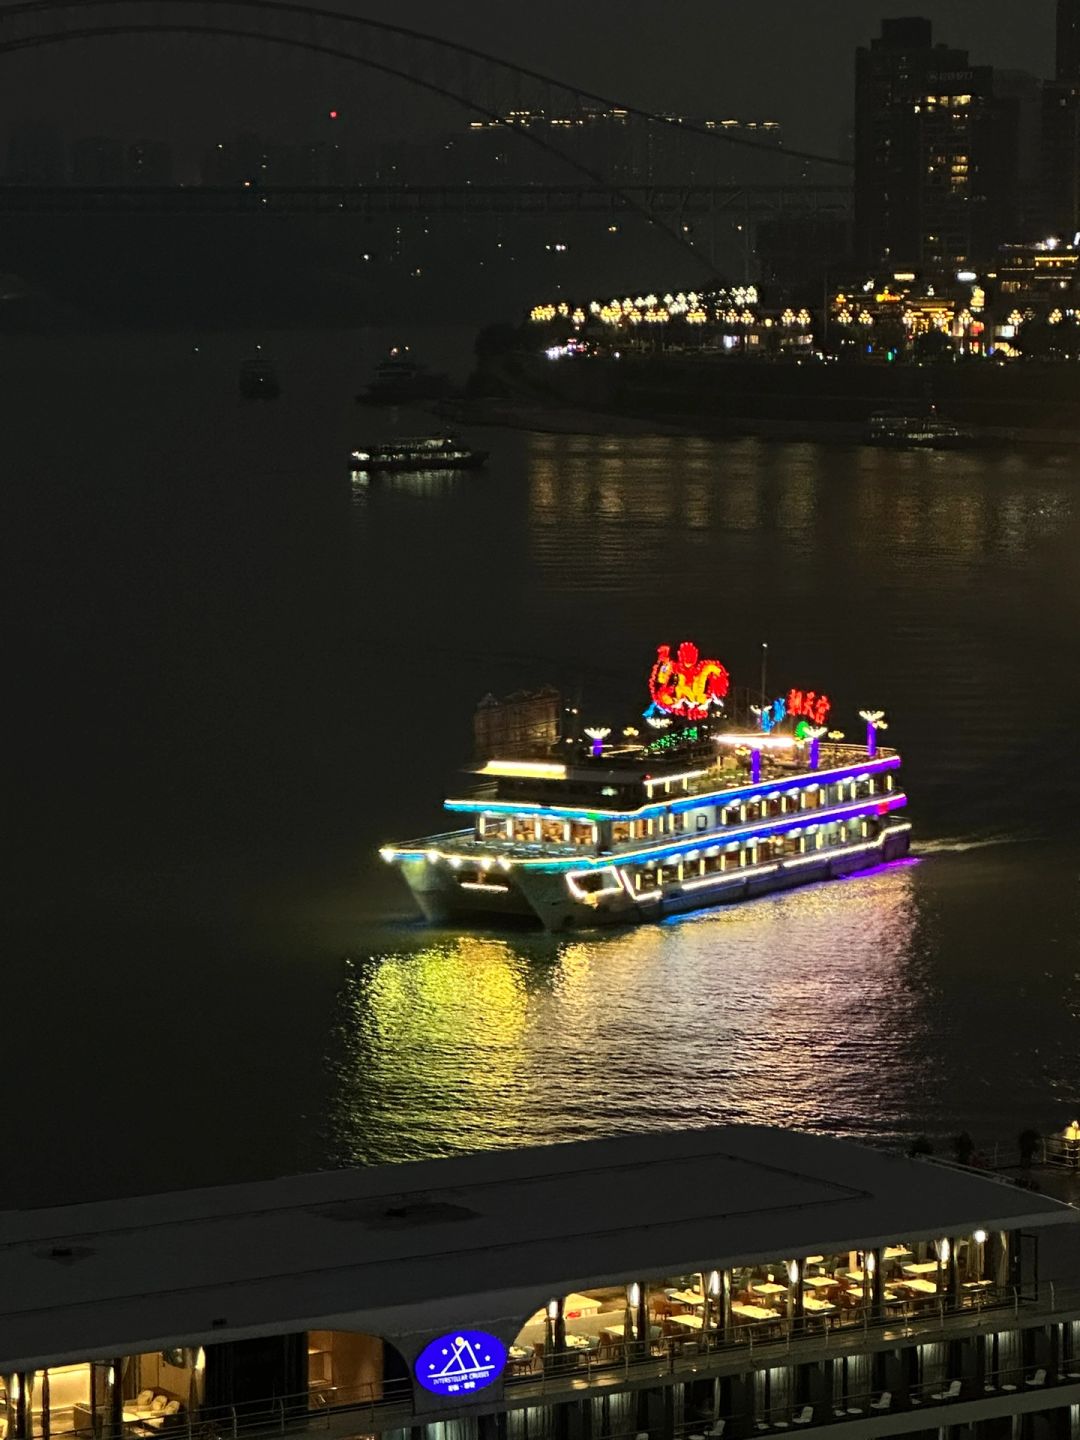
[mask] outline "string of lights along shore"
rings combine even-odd
[[[1022,358],[1073,359],[1080,355],[1077,292],[1080,256],[1080,0],[1056,0],[1056,58],[1052,77],[977,63],[925,18],[885,18],[877,35],[856,50],[853,78],[852,211],[847,217],[794,213],[761,219],[754,230],[756,279],[704,279],[695,287],[686,285],[683,266],[648,274],[640,289],[589,293],[569,286],[534,301],[528,316],[548,359],[613,358],[672,349],[804,362],[833,358],[872,363],[980,358],[1002,363]]]

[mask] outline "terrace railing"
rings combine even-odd
[[[952,1339],[1080,1316],[1080,1286],[1063,1287],[1045,1283],[1038,1297],[1026,1300],[1017,1290],[992,1290],[960,1310],[950,1310],[944,1301],[916,1313],[876,1320],[865,1314],[840,1324],[823,1325],[820,1319],[780,1321],[780,1333],[756,1334],[751,1327],[728,1336],[708,1334],[695,1339],[666,1338],[655,1344],[622,1343],[597,1356],[571,1351],[546,1356],[539,1369],[506,1376],[501,1405],[514,1409],[619,1387],[669,1383],[682,1377],[700,1379],[894,1347],[899,1343]],[[235,1405],[183,1411],[153,1430],[143,1420],[125,1421],[115,1428],[106,1412],[100,1410],[94,1427],[50,1428],[51,1440],[265,1440],[280,1435],[328,1434],[343,1438],[411,1426],[419,1409],[413,1382],[404,1378],[347,1388],[334,1386]],[[958,1401],[997,1398],[1016,1392],[1080,1387],[1080,1356],[1061,1354],[1041,1369],[1033,1363],[972,1376],[950,1377],[912,1387],[880,1406],[881,1391],[843,1395],[843,1406],[815,1402],[812,1420],[799,1425],[823,1424],[861,1413],[867,1421],[885,1409],[929,1408]],[[751,1417],[712,1417],[736,1422],[748,1418],[784,1429],[805,1406],[786,1403]],[[687,1437],[707,1434],[708,1422],[699,1420],[685,1427]]]

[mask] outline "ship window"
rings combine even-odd
[[[709,825],[709,818],[707,812],[696,812],[696,830],[701,831],[706,830]]]
[[[629,822],[621,821],[619,822],[614,822],[612,826],[612,841],[617,844],[622,843],[626,843],[631,837],[630,833],[631,829]]]
[[[891,792],[894,787],[894,776],[890,773],[885,776],[885,788],[887,792]]]

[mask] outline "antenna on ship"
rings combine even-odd
[[[761,647],[761,675],[760,704],[763,711],[766,704],[767,680],[768,642],[762,642]]]

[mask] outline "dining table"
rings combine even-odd
[[[740,1302],[733,1302],[731,1308],[733,1314],[755,1322],[774,1321],[780,1318],[777,1312],[757,1305]]]
[[[608,1335],[617,1340],[622,1340],[625,1335],[625,1325],[622,1323],[613,1323],[604,1327],[603,1333]]]
[[[785,1294],[787,1290],[787,1286],[771,1281],[752,1283],[749,1287],[752,1293],[765,1296],[773,1296]]]
[[[803,1297],[803,1306],[806,1313],[815,1315],[832,1313],[836,1312],[836,1305],[829,1301],[819,1299],[811,1294]]]
[[[900,1245],[886,1246],[883,1252],[884,1260],[901,1260],[910,1257],[912,1253],[910,1249]]]
[[[831,1287],[837,1283],[836,1277],[828,1275],[804,1275],[802,1281],[804,1289],[814,1289]]]
[[[927,1296],[936,1295],[938,1292],[938,1286],[933,1282],[920,1277],[916,1277],[905,1282],[907,1289],[919,1295]]]
[[[700,1330],[703,1328],[703,1320],[701,1316],[693,1314],[685,1314],[683,1315],[673,1315],[666,1317],[668,1323],[679,1326],[685,1329]]]
[[[699,1291],[668,1290],[666,1294],[669,1299],[677,1303],[692,1306],[703,1306],[706,1297]]]
[[[936,1273],[939,1268],[939,1262],[935,1260],[928,1261],[908,1263],[901,1266],[904,1275],[918,1277]]]

